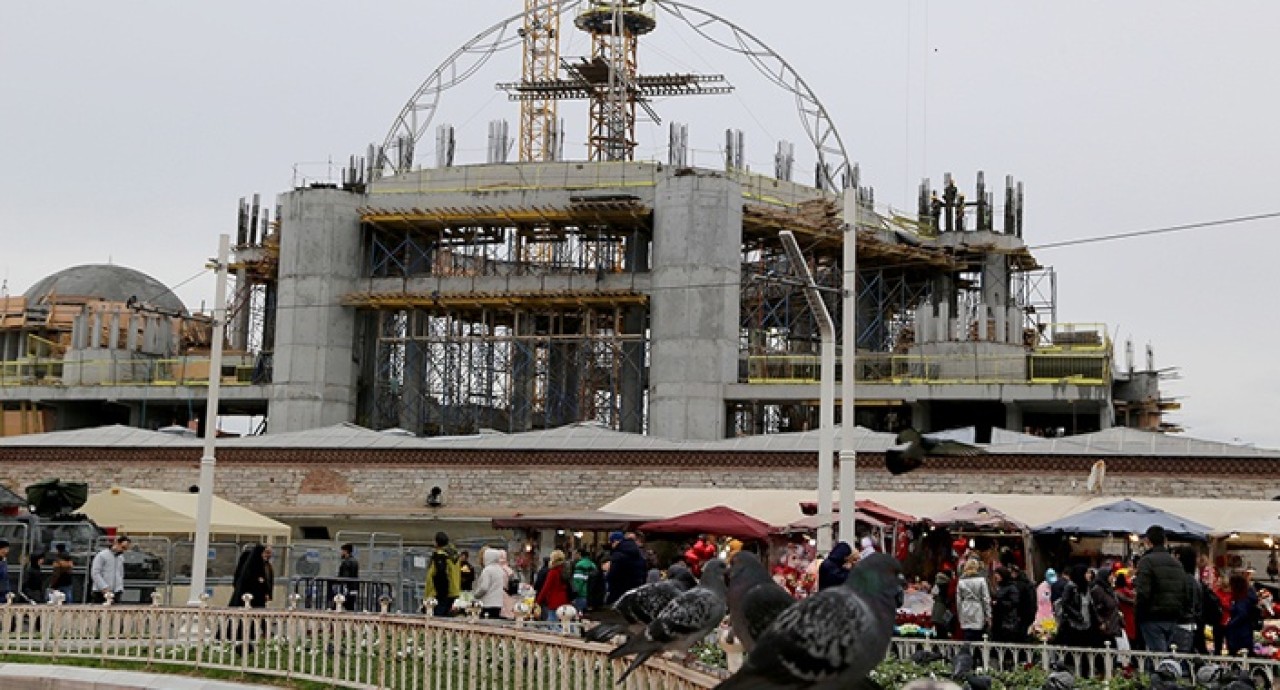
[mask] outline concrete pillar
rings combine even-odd
[[[624,361],[622,366],[619,387],[621,396],[620,413],[620,431],[639,433],[643,431],[643,406],[645,371],[644,344],[643,338],[646,312],[645,307],[632,307],[627,309],[623,317],[623,333],[628,336],[637,336],[637,340],[626,340],[622,347]]]
[[[90,325],[88,342],[87,346],[90,348],[98,348],[101,344],[101,316],[99,312],[93,311],[90,317]]]
[[[125,347],[131,353],[137,352],[139,348],[138,340],[140,319],[137,314],[129,315],[128,324],[125,340]]]
[[[653,436],[692,440],[712,440],[725,437],[727,429],[724,386],[737,381],[740,262],[742,196],[739,184],[716,173],[700,172],[688,175],[663,177],[656,186],[655,198],[651,314],[650,431]]]
[[[1013,402],[1007,402],[1004,404],[1006,416],[1004,427],[1005,429],[1021,433],[1024,429],[1023,418],[1023,412],[1020,404]]]
[[[1100,402],[1099,417],[1099,429],[1103,430],[1111,428],[1115,425],[1115,413],[1114,406],[1109,400],[1105,399]]]
[[[910,403],[912,418],[911,427],[919,431],[924,432],[931,430],[931,413],[929,401],[922,400]]]
[[[546,385],[548,426],[559,426],[576,422],[579,417],[580,408],[583,403],[579,398],[579,375],[583,365],[579,360],[581,349],[580,343],[560,340],[552,340],[549,346]]]
[[[236,294],[236,303],[239,307],[233,329],[228,329],[231,336],[230,349],[243,351],[248,349],[249,333],[251,318],[251,303],[252,289],[248,282],[246,268],[242,267],[237,270],[235,284]]]
[[[274,375],[270,404],[270,431],[277,432],[299,431],[351,421],[355,414],[357,387],[357,364],[355,354],[355,310],[340,304],[343,296],[356,290],[362,264],[358,208],[367,202],[366,196],[335,189],[301,189],[282,194],[278,302],[287,307],[276,312]]]
[[[1013,304],[1006,308],[1006,320],[1009,343],[1022,345],[1022,333],[1023,325],[1022,314],[1019,308]]]
[[[1010,303],[1009,295],[1010,275],[1007,256],[994,252],[985,256],[981,267],[981,301],[994,308],[1003,308]]]
[[[534,395],[536,346],[533,337],[535,330],[533,316],[526,312],[520,311],[515,313],[514,336],[511,346],[511,384],[509,417],[510,431],[515,432],[532,430],[532,411]]]
[[[953,336],[950,305],[945,301],[938,304],[935,336],[935,340],[939,342],[946,342],[952,340]]]
[[[396,426],[420,435],[427,432],[427,412],[424,408],[425,402],[425,384],[427,376],[428,359],[422,342],[415,340],[412,336],[419,331],[416,326],[418,320],[426,318],[426,313],[420,310],[408,311],[409,321],[405,346],[403,377]],[[395,318],[392,314],[383,314],[384,318]]]
[[[107,347],[110,351],[119,349],[120,340],[119,336],[121,316],[119,311],[114,311],[110,314],[107,338]]]

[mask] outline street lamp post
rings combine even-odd
[[[779,236],[792,266],[792,271],[803,283],[807,302],[817,318],[821,339],[821,367],[817,503],[818,509],[817,549],[820,554],[829,553],[832,545],[832,499],[834,487],[833,467],[834,439],[835,345],[835,334],[834,323],[795,238],[792,231],[779,231]]]
[[[213,315],[206,410],[205,432],[198,484],[197,519],[188,605],[201,606],[201,595],[205,592],[212,507],[214,471],[216,465],[215,450],[225,322],[225,296],[229,255],[229,235],[221,234],[219,240],[215,301]]]
[[[856,320],[857,302],[856,239],[861,219],[861,205],[857,186],[845,190],[844,205],[845,230],[843,251],[842,332],[842,420],[841,449],[839,455],[840,494],[839,503],[841,538],[853,545],[856,538],[856,477],[857,455],[854,437],[855,423],[855,409],[857,326]]]

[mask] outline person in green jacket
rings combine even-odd
[[[444,617],[451,615],[454,602],[461,595],[461,572],[459,552],[450,543],[448,535],[444,532],[438,532],[435,536],[435,550],[431,557],[426,576],[424,595],[424,601],[434,597],[436,601],[432,615]]]
[[[589,581],[593,573],[597,571],[598,567],[584,550],[577,550],[572,572],[571,587],[573,591],[573,606],[580,612],[587,611],[589,591]]]

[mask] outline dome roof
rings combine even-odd
[[[161,309],[186,314],[187,310],[180,299],[164,285],[155,279],[139,271],[125,267],[113,265],[92,264],[71,267],[45,277],[30,287],[23,295],[29,303],[37,303],[51,297],[57,302],[82,300],[94,298],[114,302],[125,302],[131,297]]]

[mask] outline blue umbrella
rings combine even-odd
[[[1150,526],[1157,525],[1163,527],[1167,535],[1175,539],[1205,541],[1212,528],[1157,508],[1128,499],[1113,503],[1095,507],[1033,528],[1033,534],[1071,534],[1087,536],[1100,536],[1112,534],[1143,534]]]

